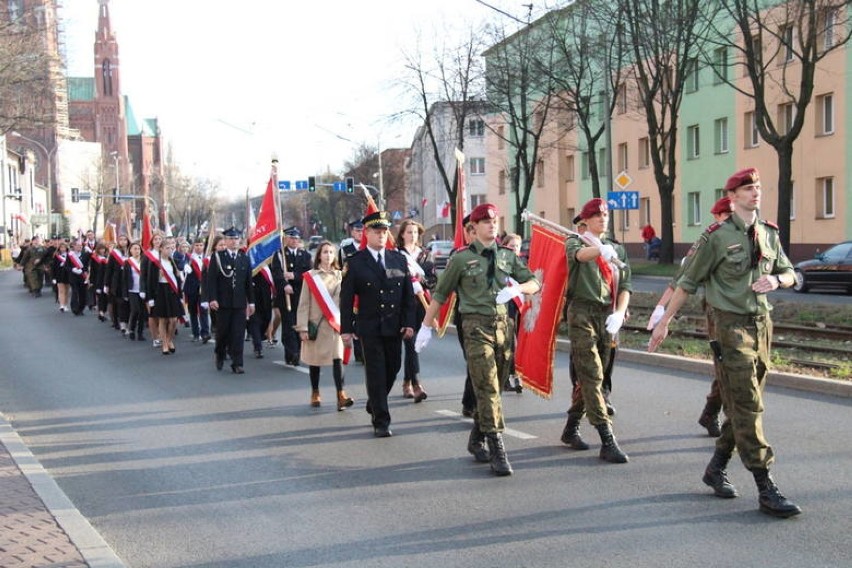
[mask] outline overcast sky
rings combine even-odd
[[[387,147],[408,147],[417,124],[390,125],[386,117],[405,109],[395,85],[401,72],[401,49],[413,50],[416,37],[441,38],[461,35],[461,30],[495,16],[495,12],[475,0],[315,0],[311,1],[243,0],[236,2],[216,2],[209,0],[109,0],[111,21],[118,38],[122,87],[138,117],[159,117],[164,137],[172,146],[183,171],[220,180],[228,192],[241,196],[248,187],[254,195],[264,190],[271,153],[276,152],[280,161],[280,179],[302,179],[329,169],[337,173],[360,141]],[[94,76],[93,43],[97,26],[98,0],[63,0],[63,30],[69,69],[71,76]],[[490,4],[525,17],[522,1],[489,0]]]

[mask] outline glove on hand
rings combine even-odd
[[[613,335],[617,334],[624,322],[625,314],[621,312],[616,311],[607,317],[605,324],[608,332]]]
[[[499,304],[504,304],[512,300],[513,298],[521,296],[522,294],[519,287],[515,286],[507,286],[498,292],[495,301]]]
[[[432,331],[430,327],[422,326],[418,332],[415,341],[415,350],[418,354],[424,349],[425,349],[432,337]]]
[[[665,312],[665,308],[661,305],[657,305],[651,315],[646,330],[653,330],[662,318]]]
[[[607,263],[613,260],[618,259],[618,255],[616,251],[612,245],[608,244],[599,247],[601,255]]]

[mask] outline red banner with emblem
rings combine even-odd
[[[556,345],[556,339],[565,299],[568,272],[564,236],[539,225],[533,224],[530,250],[529,267],[541,284],[541,289],[527,301],[521,317],[517,336],[515,362],[516,371],[523,381],[524,386],[543,398],[551,398],[553,390],[553,363]]]

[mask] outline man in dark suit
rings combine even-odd
[[[384,210],[366,216],[363,221],[367,236],[367,247],[352,255],[348,261],[341,286],[341,336],[347,346],[353,340],[355,326],[362,346],[368,397],[368,410],[372,416],[375,437],[390,437],[392,433],[389,427],[391,421],[387,399],[401,366],[402,339],[412,337],[415,317],[415,298],[406,260],[398,251],[385,249],[391,224],[389,214]],[[354,314],[355,296],[358,296],[358,313]]]
[[[364,226],[360,218],[347,224],[351,235],[340,242],[338,253],[338,259],[340,267],[344,268],[350,257],[359,251],[362,238]],[[354,329],[353,350],[355,361],[363,364],[362,351],[360,342],[357,338],[357,329]]]
[[[209,302],[209,308],[217,313],[216,332],[215,361],[217,370],[222,370],[226,352],[230,353],[232,371],[236,374],[243,374],[243,351],[247,317],[251,316],[255,308],[250,261],[244,252],[238,249],[240,232],[232,227],[223,232],[226,249],[215,253],[212,257],[207,276],[207,298]]]
[[[301,343],[299,335],[294,329],[299,301],[302,288],[303,274],[312,268],[311,255],[302,247],[301,233],[297,227],[291,227],[284,230],[286,237],[285,247],[283,252],[284,264],[283,268],[284,274],[284,304],[282,314],[282,340],[285,350],[285,362],[290,365],[299,365]]]

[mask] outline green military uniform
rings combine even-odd
[[[623,268],[612,267],[618,285],[614,296],[602,274],[597,261],[581,262],[576,259],[577,252],[586,245],[578,236],[571,236],[565,244],[569,267],[569,282],[567,295],[568,309],[569,336],[571,343],[571,357],[580,386],[582,397],[574,397],[568,414],[578,419],[587,414],[590,422],[594,426],[610,423],[602,391],[605,367],[611,355],[612,346],[611,335],[606,329],[605,320],[612,312],[617,297],[623,291],[632,291],[631,272],[624,247],[615,241],[603,238],[601,243],[613,245],[620,261],[624,264]]]
[[[501,397],[501,379],[507,371],[511,353],[512,340],[506,305],[496,303],[495,298],[510,277],[522,284],[535,277],[521,259],[511,249],[500,247],[495,243],[487,247],[475,240],[468,248],[459,251],[451,257],[446,270],[441,274],[432,298],[439,303],[444,303],[452,291],[457,292],[459,312],[463,317],[464,348],[477,403],[474,419],[483,433],[488,434],[502,432],[504,428]],[[492,254],[494,264],[489,270]]]
[[[25,252],[21,260],[27,286],[31,294],[40,295],[43,286],[44,274],[44,269],[42,265],[42,260],[47,249],[41,245],[35,246],[30,245]]]
[[[752,284],[765,275],[793,275],[793,268],[781,246],[777,227],[759,219],[748,228],[739,216],[734,215],[725,222],[712,225],[702,234],[677,285],[691,295],[702,285],[721,351],[722,370],[719,374],[724,409],[727,417],[722,427],[722,434],[717,441],[717,451],[730,455],[736,446],[747,469],[767,469],[773,460],[773,452],[763,434],[762,421],[763,408],[762,393],[768,371],[772,324],[770,316],[771,306],[765,295],[752,291]]]

